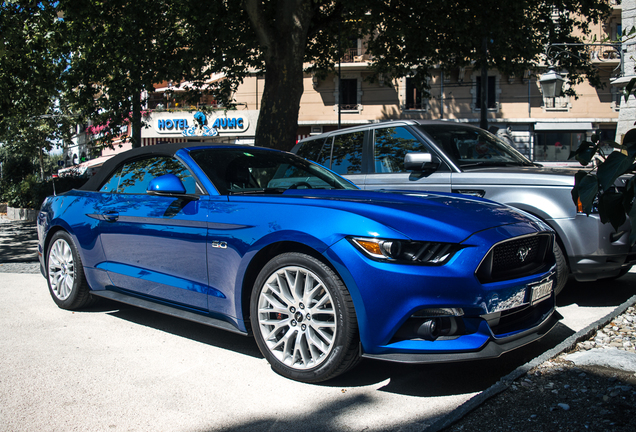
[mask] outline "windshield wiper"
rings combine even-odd
[[[241,190],[229,190],[227,195],[249,195],[270,194],[282,194],[288,189],[284,188],[262,188],[264,189]]]
[[[481,166],[486,164],[486,162],[475,162],[477,163],[461,164],[460,163],[460,168],[463,168],[477,166]]]
[[[489,167],[487,166],[497,167],[501,167],[524,166],[532,166],[522,162],[508,161],[482,161],[468,164],[460,165],[460,168],[472,167],[477,166],[482,166]]]

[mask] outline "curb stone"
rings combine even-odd
[[[558,345],[527,363],[520,366],[487,389],[476,395],[454,410],[433,423],[424,429],[423,432],[438,432],[450,426],[461,419],[470,412],[477,408],[489,399],[499,394],[510,387],[514,381],[534,368],[551,359],[561,354],[574,348],[577,343],[588,339],[600,329],[604,327],[610,322],[623,313],[630,307],[636,304],[636,294],[619,306],[612,312],[571,336],[566,339]]]

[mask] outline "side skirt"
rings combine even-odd
[[[109,299],[118,302],[161,313],[167,315],[195,322],[243,335],[247,336],[248,333],[241,331],[231,324],[225,321],[208,316],[176,308],[166,305],[150,301],[140,298],[109,290],[99,290],[95,291],[90,291],[92,295]]]

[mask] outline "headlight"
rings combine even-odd
[[[352,237],[348,239],[356,248],[370,258],[379,261],[386,261],[407,264],[430,265],[443,265],[462,247],[456,244],[436,242],[425,242],[385,239]]]

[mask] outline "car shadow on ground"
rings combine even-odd
[[[561,293],[557,298],[557,306],[562,307],[574,304],[584,307],[618,306],[626,301],[632,296],[636,294],[636,272],[630,272],[620,278],[612,279],[603,279],[593,282],[579,282],[571,278]]]
[[[401,364],[368,359],[363,359],[357,367],[334,379],[313,385],[343,388],[371,386],[383,383],[379,391],[418,397],[451,396],[483,391],[517,368],[556,346],[576,332],[560,323],[540,340],[494,359],[437,364]],[[263,358],[253,338],[240,335],[151,311],[106,300],[101,300],[98,304],[84,312],[106,313],[111,316],[168,333],[259,359]],[[598,306],[618,306],[630,298],[636,291],[636,274],[631,273],[617,280],[586,283],[570,281],[556,303],[562,307],[572,304]]]
[[[323,384],[336,387],[356,387],[376,384],[388,380],[388,382],[377,390],[403,395],[422,397],[448,396],[479,392],[487,389],[504,376],[555,346],[575,332],[560,323],[555,328],[542,339],[496,358],[480,360],[432,364],[405,364],[385,362],[377,360],[364,359],[356,369]]]
[[[188,339],[204,344],[213,346],[257,358],[263,358],[253,338],[234,333],[175,317],[105,299],[99,299],[97,304],[82,311],[86,313],[106,313],[111,316],[136,324],[149,327],[157,330]]]
[[[34,222],[19,222],[5,223],[0,223],[0,263],[21,262],[33,262],[38,260],[37,249],[38,244],[36,228]]]

